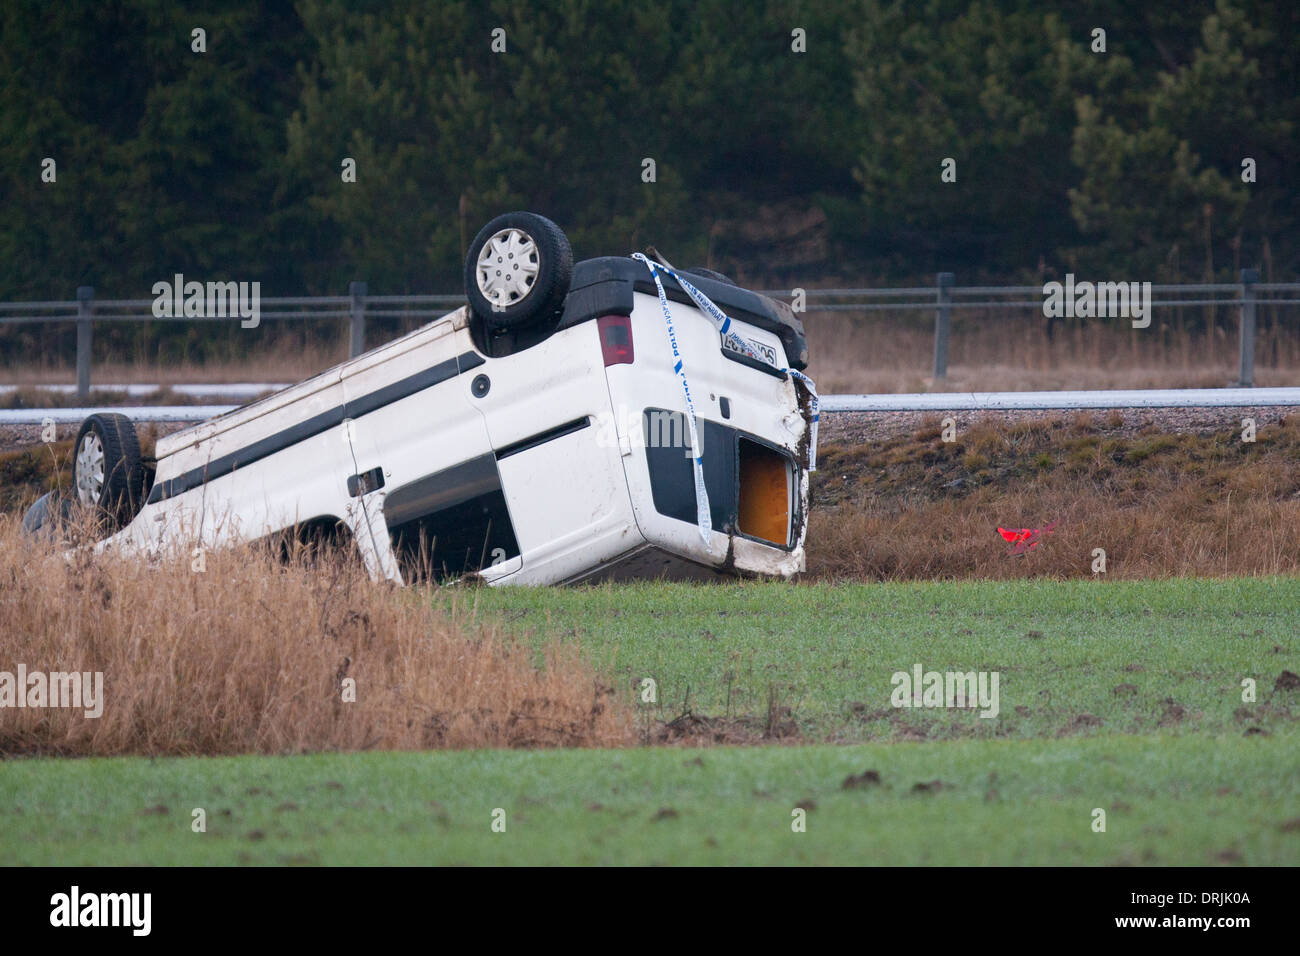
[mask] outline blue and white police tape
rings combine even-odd
[[[706,547],[711,547],[711,534],[712,530],[710,507],[704,481],[702,459],[698,437],[696,416],[682,357],[680,353],[674,325],[662,283],[655,269],[655,265],[643,256],[635,255],[648,264],[657,289],[667,327],[675,364],[674,370],[681,383],[685,398],[693,464],[697,510],[697,524]]]
[[[695,303],[700,310],[710,318],[721,335],[744,354],[762,361],[761,357],[757,355],[751,343],[734,331],[732,320],[701,291],[670,267],[653,262],[640,253],[634,253],[633,258],[646,263],[656,284],[672,336],[671,317],[658,273],[662,271],[672,276]],[[800,371],[788,367],[779,369],[805,388],[809,397],[810,418],[809,433],[809,471],[815,471],[819,417],[819,399],[814,382]],[[673,345],[675,357],[677,350],[675,340]]]

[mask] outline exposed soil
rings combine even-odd
[[[1089,413],[1038,412],[985,414],[881,413],[829,415],[813,485],[808,547],[809,572],[815,576],[856,579],[1057,577],[1270,574],[1300,572],[1300,427],[1300,415],[1269,409],[1142,410]],[[997,528],[1036,530],[1028,542],[1011,545]],[[1254,441],[1244,440],[1242,419],[1254,419]]]
[[[856,445],[869,444],[932,430],[938,433],[943,418],[954,418],[958,437],[976,426],[1005,429],[1017,425],[1040,423],[1056,428],[1069,428],[1078,420],[1086,421],[1093,434],[1109,438],[1132,437],[1149,430],[1167,434],[1216,434],[1226,432],[1240,433],[1242,418],[1254,418],[1257,427],[1279,423],[1289,415],[1296,415],[1295,409],[1275,405],[1251,408],[1191,408],[1094,410],[1075,412],[1066,410],[849,412],[823,413],[819,431],[819,445],[825,447],[840,444]]]

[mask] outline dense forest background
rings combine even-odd
[[[1289,0],[1228,0],[1149,4],[1112,0],[1049,5],[1029,0],[771,2],[767,0],[555,0],[545,3],[318,0],[256,0],[216,12],[170,0],[63,4],[9,0],[0,15],[0,300],[68,298],[84,283],[103,297],[144,297],[159,278],[261,280],[263,295],[344,294],[349,279],[366,279],[373,294],[458,291],[463,246],[490,216],[517,207],[543,212],[565,227],[579,257],[632,251],[651,242],[681,264],[708,264],[760,285],[905,282],[950,269],[960,281],[1036,281],[1068,271],[1125,279],[1228,281],[1240,266],[1258,266],[1278,282],[1300,277],[1300,210],[1295,183],[1300,115],[1300,6]],[[940,181],[944,158],[956,159],[956,182]],[[57,181],[41,181],[44,158],[56,160]],[[191,50],[194,28],[206,30],[206,53]],[[356,182],[342,181],[344,158],[356,160]],[[1254,159],[1256,182],[1242,182],[1242,160]],[[1093,29],[1105,29],[1106,52],[1093,52]],[[505,30],[506,52],[491,51],[495,28]],[[643,182],[644,159],[655,160],[655,182]],[[793,30],[804,30],[806,52],[793,51]]]

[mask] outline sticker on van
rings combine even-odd
[[[780,368],[775,348],[770,345],[750,339],[746,340],[753,355],[773,368]],[[747,354],[730,336],[723,334],[721,338],[722,349],[743,355]]]

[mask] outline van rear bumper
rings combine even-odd
[[[657,298],[658,290],[650,273],[644,264],[627,257],[602,257],[577,263],[574,267],[570,289],[557,329],[563,329],[608,314],[631,315],[634,307],[634,293],[640,292]],[[731,317],[775,334],[781,341],[790,365],[797,370],[805,369],[808,362],[808,348],[803,323],[787,304],[736,286],[705,277],[687,273],[689,280]],[[671,276],[664,275],[662,279],[666,298],[693,306],[693,301]]]

